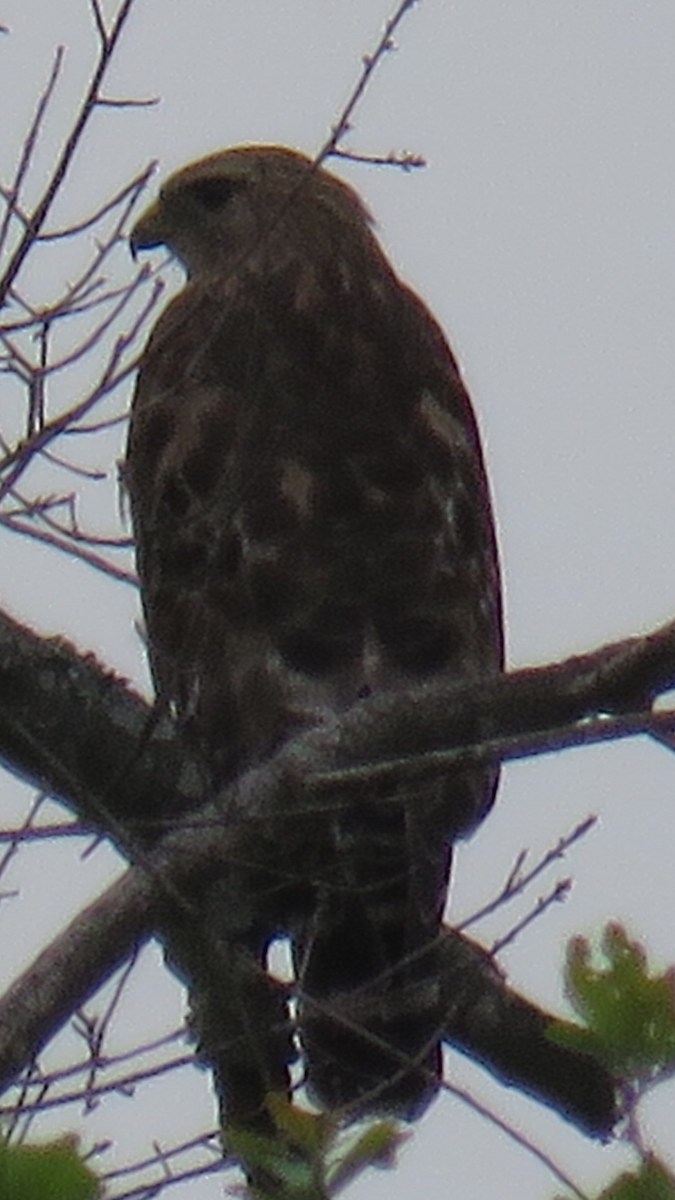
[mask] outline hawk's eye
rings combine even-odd
[[[213,177],[192,183],[191,191],[202,207],[212,212],[219,211],[227,204],[237,189],[237,185],[233,181],[222,178]]]

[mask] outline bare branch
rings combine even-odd
[[[336,148],[331,152],[331,157],[368,165],[385,166],[396,166],[407,172],[414,169],[424,167],[428,164],[423,157],[414,153],[405,151],[399,152],[391,151],[386,155],[371,155],[343,150]]]
[[[76,235],[95,225],[104,217],[129,198],[131,203],[126,206],[124,220],[142,192],[145,188],[156,169],[157,164],[154,160],[141,172],[103,204],[89,217],[82,221],[64,228],[40,233],[36,240],[40,242],[59,240]]]
[[[200,888],[219,877],[228,861],[260,862],[261,868],[296,885],[305,865],[295,842],[296,834],[306,847],[309,827],[313,844],[321,847],[323,812],[329,830],[337,807],[349,797],[317,795],[313,779],[334,776],[320,765],[329,762],[336,768],[372,754],[386,756],[396,743],[412,756],[441,739],[473,762],[484,754],[476,731],[488,731],[488,756],[502,732],[532,730],[540,724],[550,733],[552,713],[566,724],[574,717],[583,724],[590,710],[605,712],[637,696],[652,697],[660,688],[672,686],[675,669],[675,625],[642,638],[636,638],[548,668],[538,668],[460,688],[422,689],[412,697],[389,696],[366,701],[341,719],[303,735],[267,763],[243,775],[212,805],[201,805],[201,785],[178,740],[167,726],[148,739],[146,707],[94,666],[4,620],[0,625],[0,697],[11,694],[11,707],[0,705],[0,744],[4,758],[24,774],[42,781],[90,820],[106,829],[123,851],[139,863],[121,885],[122,904],[109,894],[87,916],[87,926],[96,925],[96,948],[77,969],[57,970],[59,955],[33,967],[52,980],[48,1009],[23,1013],[23,980],[8,995],[8,1026],[0,1005],[0,1025],[11,1032],[7,1049],[0,1043],[0,1062],[15,1070],[17,1050],[54,1031],[53,1014],[73,1003],[73,978],[86,996],[155,924],[163,929],[165,905],[178,902],[189,913],[192,882],[198,878]],[[454,1015],[447,1030],[452,1040],[471,1037]],[[77,920],[67,935],[66,946],[76,945],[80,932]],[[277,818],[288,828],[290,816],[294,837],[277,835]],[[96,758],[78,751],[78,741],[98,749]],[[662,716],[645,713],[643,727],[660,722]],[[31,1018],[30,1038],[16,1025]],[[180,778],[192,781],[186,793],[176,787]],[[56,687],[62,700],[56,712],[52,701]],[[174,829],[157,841],[166,821]],[[145,812],[144,825],[129,815]],[[32,727],[40,728],[39,742],[31,736]],[[61,1002],[51,1003],[60,987]],[[36,685],[41,677],[45,699]]]
[[[138,580],[135,572],[122,568],[66,538],[60,538],[55,534],[34,527],[7,514],[0,513],[0,525],[10,531],[50,546],[54,549],[80,560],[95,569],[123,583],[138,587]]]
[[[157,280],[149,297],[127,332],[119,336],[95,386],[79,403],[44,425],[41,429],[6,455],[2,467],[4,471],[11,466],[0,489],[0,502],[11,492],[36,453],[41,450],[68,428],[74,426],[136,369],[140,358],[140,351],[132,361],[120,367],[120,363],[128,349],[134,345],[139,331],[156,305],[163,290],[162,280]],[[80,347],[69,358],[70,362],[85,351]],[[17,358],[20,368],[23,364],[23,358],[18,352]],[[61,366],[69,364],[62,361]],[[98,340],[96,333],[92,336]]]
[[[100,7],[99,0],[90,0],[90,4],[101,43],[104,48],[107,46],[108,36],[102,11]]]
[[[131,1165],[106,1172],[101,1176],[102,1183],[110,1184],[126,1176],[139,1173],[155,1167],[160,1167],[162,1171],[161,1181],[179,1182],[191,1177],[195,1177],[195,1172],[175,1174],[170,1161],[196,1149],[203,1149],[214,1157],[213,1165],[209,1168],[204,1168],[202,1174],[207,1170],[222,1169],[223,1165],[220,1137],[220,1130],[209,1130],[198,1136],[166,1149],[158,1146],[154,1155]],[[145,1182],[145,1193],[139,1189],[132,1192],[117,1193],[116,1200],[128,1200],[133,1195],[147,1195],[148,1188],[153,1186]]]
[[[497,1128],[511,1140],[531,1154],[557,1178],[560,1183],[567,1188],[580,1200],[593,1200],[587,1192],[581,1190],[548,1153],[542,1150],[528,1137],[506,1121],[499,1117],[490,1109],[465,1089],[445,1081],[442,1089],[459,1099],[474,1111]]]
[[[527,914],[502,936],[494,941],[491,948],[491,953],[497,955],[508,945],[515,941],[522,931],[547,911],[551,904],[565,902],[572,886],[572,880],[567,878],[557,882],[551,889],[548,894],[540,898]]]
[[[180,1027],[129,1051],[113,1054],[101,1054],[99,1065],[103,1069],[111,1069],[137,1061],[141,1057],[159,1050],[164,1050],[178,1041],[184,1041],[189,1035],[185,1024]],[[77,1062],[50,1072],[39,1071],[32,1077],[36,1086],[51,1086],[82,1074],[90,1069],[89,1057]]]
[[[0,858],[0,878],[4,874],[12,859],[15,855],[19,847],[21,840],[33,830],[33,822],[44,802],[45,798],[43,794],[39,794],[30,807],[22,828],[15,837],[10,840],[6,849]]]
[[[163,1172],[160,1179],[153,1184],[146,1181],[123,1192],[118,1192],[112,1200],[148,1200],[169,1188],[173,1184],[188,1182],[216,1173],[220,1173],[228,1166],[233,1167],[237,1165],[233,1159],[225,1160],[221,1156],[218,1161],[189,1169],[184,1170],[177,1174]],[[101,1180],[106,1181],[115,1177],[122,1172],[104,1174]]]
[[[570,847],[588,833],[598,820],[595,816],[590,816],[576,826],[570,834],[560,839],[556,845],[547,851],[529,871],[523,874],[522,868],[527,857],[527,850],[522,850],[517,857],[516,862],[511,870],[503,887],[499,894],[465,920],[457,925],[458,930],[463,931],[496,911],[501,907],[525,891],[535,879],[555,861],[563,858]]]
[[[110,63],[120,36],[133,6],[135,0],[123,0],[109,34],[102,38],[102,48],[84,99],[71,131],[64,145],[46,189],[28,220],[26,228],[17,248],[10,260],[0,285],[0,307],[4,302],[36,237],[39,233],[54,200],[60,189],[86,126],[95,108],[102,82]],[[94,13],[100,13],[95,1]]]
[[[50,76],[43,92],[38,101],[36,111],[24,141],[22,151],[13,182],[6,194],[7,209],[0,230],[0,254],[4,247],[11,223],[11,219],[19,199],[21,188],[31,164],[36,143],[62,68],[65,51],[65,47],[59,46],[56,50]],[[30,226],[30,218],[21,217],[26,226]]]
[[[183,1055],[136,1071],[129,1071],[119,1078],[92,1083],[90,1087],[79,1085],[76,1090],[51,1096],[47,1095],[46,1090],[35,1099],[21,1099],[21,1115],[31,1114],[36,1115],[72,1104],[82,1106],[84,1100],[88,1107],[94,1107],[92,1102],[100,1100],[105,1095],[129,1092],[139,1084],[180,1069],[194,1066],[194,1054]],[[2,1104],[0,1108],[0,1114],[4,1119],[15,1111],[15,1104]],[[43,1077],[32,1073],[28,1082],[29,1089],[40,1082]],[[88,1065],[91,1071],[91,1062]]]
[[[364,56],[361,73],[340,114],[337,121],[332,127],[330,136],[321,148],[315,159],[315,163],[318,167],[332,155],[351,128],[351,119],[370,82],[371,77],[383,58],[394,49],[393,36],[407,12],[413,8],[419,0],[401,0],[396,10],[386,23],[381,37],[372,54]]]
[[[141,108],[157,106],[160,102],[160,97],[153,97],[140,99],[122,98],[115,98],[99,96],[96,102],[99,107],[126,108]]]
[[[12,843],[33,842],[63,838],[91,838],[92,834],[90,829],[74,821],[68,821],[54,824],[6,829],[0,830],[0,845],[6,842]]]
[[[395,692],[365,699],[342,716],[292,740],[271,762],[246,773],[221,797],[215,809],[201,813],[217,825],[226,811],[230,820],[270,822],[277,810],[279,788],[284,789],[284,816],[293,796],[292,814],[315,821],[320,812],[335,813],[335,780],[348,785],[355,774],[391,768],[391,750],[395,745],[403,756],[395,761],[401,778],[408,782],[418,759],[427,774],[432,756],[434,771],[444,770],[447,757],[467,762],[495,761],[497,745],[508,758],[546,752],[578,730],[577,745],[591,727],[594,741],[644,733],[657,736],[673,727],[673,714],[650,711],[654,695],[673,686],[675,679],[675,624],[666,625],[652,634],[609,645],[594,652],[547,667],[532,668],[459,686],[422,687],[403,697]],[[155,811],[168,817],[200,804],[198,773],[187,775],[198,788],[192,800],[179,798],[171,771],[179,761],[188,769],[185,749],[164,726],[155,731],[132,775],[117,780],[113,764],[136,758],[134,748],[148,722],[148,707],[90,661],[81,660],[64,645],[45,642],[6,616],[0,617],[0,745],[4,759],[19,772],[76,807],[85,818],[105,825],[143,810],[151,821],[154,771],[161,768],[161,802]],[[99,756],[82,759],[77,748],[81,738],[99,747]],[[645,710],[615,718],[602,715],[642,701]],[[210,824],[205,832],[218,858],[217,830]],[[91,794],[106,795],[105,809],[91,806]],[[55,687],[63,700],[56,711],[52,701]],[[39,745],[30,731],[40,728]],[[342,786],[342,803],[351,803]],[[2,695],[11,695],[12,704],[3,703]]]
[[[0,1001],[0,1072],[5,1086],[29,1064],[46,1041],[97,986],[95,980],[108,978],[148,933],[148,915],[153,913],[153,888],[146,876],[128,873],[105,893],[103,898],[91,905],[46,949]]]

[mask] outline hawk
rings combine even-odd
[[[143,356],[133,404],[126,468],[152,671],[159,696],[171,705],[214,790],[269,756],[296,734],[343,712],[368,695],[436,681],[467,681],[495,675],[503,664],[498,563],[489,494],[474,414],[455,360],[440,329],[420,299],[399,280],[374,235],[368,213],[355,190],[299,153],[283,147],[243,146],[216,153],[173,174],[132,232],[133,250],[167,245],[187,271],[187,285],[160,317]],[[493,802],[497,778],[493,769],[462,770],[394,797],[375,784],[335,807],[328,848],[307,845],[297,869],[307,884],[297,911],[254,921],[243,939],[262,961],[275,919],[291,937],[303,997],[299,1022],[309,1086],[323,1104],[416,1117],[437,1089],[442,1018],[433,954],[446,898],[452,843],[482,820]],[[236,877],[239,889],[252,883],[243,869]],[[414,1003],[399,1001],[406,988],[413,988]],[[240,1056],[239,1084],[246,1072],[246,1054]]]

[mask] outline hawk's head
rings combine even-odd
[[[340,180],[315,165],[306,155],[283,147],[242,146],[217,153],[179,170],[165,183],[155,204],[141,216],[130,237],[132,252],[164,244],[176,254],[192,277],[212,274],[242,260],[261,246],[266,247],[266,267],[271,257],[292,246],[302,246],[306,254],[331,257],[346,243],[357,243],[371,251],[375,242],[369,229],[370,217],[356,192]]]

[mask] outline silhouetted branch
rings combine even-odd
[[[278,792],[285,788],[284,805],[293,794],[296,817],[331,808],[330,792],[384,771],[400,783],[445,770],[448,762],[483,762],[549,752],[564,746],[647,733],[660,739],[672,730],[674,715],[650,710],[655,697],[675,683],[675,624],[670,623],[652,634],[619,642],[551,666],[531,668],[465,685],[425,686],[402,696],[396,693],[378,695],[353,706],[342,718],[322,725],[288,744],[271,762],[246,773],[220,799],[217,814],[225,810],[229,819],[268,820],[278,813]],[[11,769],[63,799],[82,818],[109,831],[110,820],[123,821],[140,812],[145,814],[144,845],[152,840],[153,823],[161,813],[166,820],[199,806],[199,776],[169,722],[160,722],[138,755],[137,750],[151,713],[147,704],[89,658],[82,659],[64,642],[42,639],[5,615],[0,615],[0,754]],[[120,769],[133,761],[134,772]]]
[[[373,73],[386,55],[394,50],[393,36],[404,17],[419,0],[400,0],[394,13],[386,22],[381,36],[373,52],[363,56],[361,73],[331,130],[331,134],[315,157],[315,164],[319,166],[338,151],[339,144],[351,128],[351,119],[355,110],[367,89]],[[423,165],[421,161],[413,160],[412,156],[406,156],[405,161],[398,164],[408,166]],[[398,162],[395,157],[386,157],[386,164]]]
[[[38,238],[41,242],[61,240],[81,233],[97,224],[100,220],[117,207],[125,200],[129,199],[132,206],[147,185],[157,166],[156,162],[152,162],[128,183],[102,204],[87,218],[79,222],[71,224],[61,229],[41,232]],[[131,207],[126,207],[124,214],[124,221]]]
[[[6,211],[0,227],[0,254],[4,248],[14,214],[17,210],[22,187],[30,168],[37,140],[53,95],[63,64],[65,49],[62,45],[56,48],[50,77],[37,103],[35,114],[24,139],[22,150],[13,181],[9,188],[3,190],[3,197],[6,203]],[[25,227],[27,233],[32,219],[22,212],[19,217]],[[12,277],[7,285],[11,285]]]
[[[571,833],[560,839],[557,844],[545,852],[539,860],[525,873],[522,869],[527,858],[528,851],[524,849],[519,853],[502,889],[494,898],[457,925],[457,929],[463,932],[524,892],[531,883],[555,861],[563,858],[570,847],[587,834],[597,822],[596,816],[590,816],[576,826]]]
[[[62,184],[86,126],[96,107],[102,82],[112,58],[118,41],[134,4],[135,0],[123,0],[113,22],[110,32],[105,35],[99,26],[101,37],[101,48],[88,89],[70,133],[66,140],[45,190],[31,214],[27,214],[26,227],[18,245],[4,271],[0,286],[0,306],[4,302],[15,280],[36,237],[39,233]],[[48,104],[51,92],[42,98]]]
[[[511,757],[556,748],[572,728],[613,737],[641,731],[659,735],[672,727],[672,714],[643,713],[629,718],[600,716],[639,702],[649,706],[657,693],[672,686],[675,672],[675,626],[669,625],[648,636],[632,639],[549,667],[526,670],[468,686],[421,689],[406,699],[394,695],[367,700],[341,718],[299,737],[265,765],[246,772],[212,804],[203,804],[201,779],[169,721],[152,722],[148,706],[89,659],[81,659],[64,643],[43,640],[5,617],[0,620],[0,748],[10,767],[63,799],[84,820],[106,833],[136,866],[41,956],[0,1005],[0,1073],[6,1081],[145,936],[164,925],[165,916],[179,908],[187,918],[198,915],[190,898],[224,873],[229,861],[244,860],[297,881],[303,869],[297,848],[310,839],[320,850],[323,813],[328,824],[355,773],[366,777],[382,763],[399,784],[408,780],[420,754],[425,772],[442,769],[451,753],[453,762],[494,760],[497,744]],[[516,1079],[523,1064],[502,1067]],[[464,1025],[453,1041],[470,1037]],[[481,1053],[490,1061],[489,1038]],[[535,1091],[541,1086],[535,1078],[526,1085]],[[470,946],[458,933],[447,936]]]
[[[153,889],[150,881],[139,873],[127,872],[104,896],[82,911],[69,927],[48,946],[10,988],[0,1002],[0,1091],[9,1085],[21,1071],[25,1070],[45,1043],[92,993],[103,982],[122,964],[137,945],[147,938],[153,913]]]

